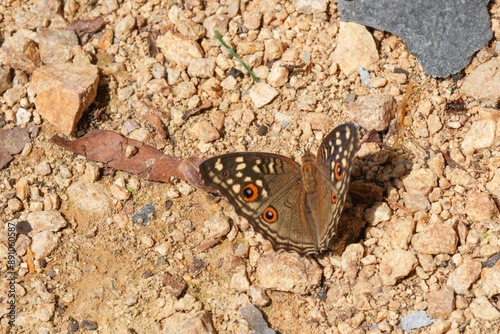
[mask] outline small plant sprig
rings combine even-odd
[[[214,33],[217,38],[222,45],[236,58],[250,75],[254,80],[255,82],[259,83],[260,81],[255,75],[252,71],[243,61],[224,41],[221,36],[217,30],[214,30]]]

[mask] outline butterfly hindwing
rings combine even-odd
[[[331,238],[334,234],[343,208],[348,189],[353,159],[357,150],[358,142],[358,131],[356,126],[352,124],[345,124],[337,127],[327,135],[318,149],[317,160],[318,173],[324,182],[318,182],[318,192],[321,199],[319,206],[320,214],[323,219],[319,224],[319,229],[321,237],[321,243],[322,248],[326,248]]]

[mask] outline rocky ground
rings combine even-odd
[[[92,331],[103,333],[273,333],[405,333],[494,333],[500,331],[500,232],[498,207],[500,199],[500,112],[495,108],[500,98],[496,37],[500,37],[497,2],[489,6],[495,36],[490,45],[477,53],[462,78],[437,79],[427,76],[399,38],[352,23],[342,24],[334,1],[226,1],[60,0],[0,1],[0,6],[0,123],[5,132],[0,132],[5,167],[0,171],[0,220],[5,226],[0,235],[0,333],[74,333]],[[207,156],[240,151],[266,151],[297,159],[311,146],[313,151],[334,126],[349,121],[358,122],[364,137],[352,169],[353,186],[342,218],[343,234],[356,240],[344,250],[335,243],[336,252],[304,257],[285,252],[279,253],[223,200],[174,177],[167,183],[149,181],[132,173],[114,170],[101,161],[92,161],[54,144],[52,135],[80,138],[93,129],[110,130],[151,145],[167,155],[186,158],[198,153]],[[259,85],[215,38],[215,29],[261,80]],[[102,22],[84,23],[77,29],[64,29],[73,21],[100,18]],[[50,81],[58,75],[73,83],[62,89]],[[9,303],[16,301],[15,326],[9,324]],[[14,247],[9,247],[9,226],[16,226],[17,236]],[[89,107],[77,125],[79,107]],[[11,289],[11,269],[19,275]],[[63,105],[66,115],[50,113]],[[364,226],[359,239],[352,231]],[[57,96],[59,104],[48,103]]]

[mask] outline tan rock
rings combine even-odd
[[[187,67],[191,61],[196,59],[203,58],[204,54],[203,50],[198,43],[190,39],[185,37],[181,34],[172,32],[173,31],[168,31],[163,35],[159,36],[157,39],[157,44],[163,53],[165,57],[168,61],[173,62],[178,64],[182,64]]]
[[[457,268],[448,276],[447,285],[453,288],[457,294],[467,294],[471,285],[478,279],[482,269],[481,263],[472,260],[466,262],[462,264]]]
[[[454,254],[457,250],[458,238],[456,232],[452,227],[445,225],[435,225],[422,232],[418,233],[413,236],[411,244],[418,253],[437,255],[438,254]]]

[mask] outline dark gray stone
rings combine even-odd
[[[155,208],[153,204],[153,202],[149,202],[149,203],[145,205],[141,211],[136,213],[132,216],[132,222],[137,223],[142,226],[146,226],[147,224],[155,214],[156,213]]]
[[[274,330],[268,327],[268,325],[264,319],[262,314],[258,308],[252,304],[248,303],[242,307],[240,311],[243,316],[248,323],[254,334],[275,334]]]
[[[473,54],[486,45],[492,37],[491,20],[487,8],[488,0],[439,0],[435,1],[421,0],[408,1],[402,0],[352,0],[337,0],[342,21],[353,21],[377,29],[387,31],[402,38],[408,46],[408,51],[418,59],[426,73],[435,77],[445,77],[459,72],[469,64]]]

